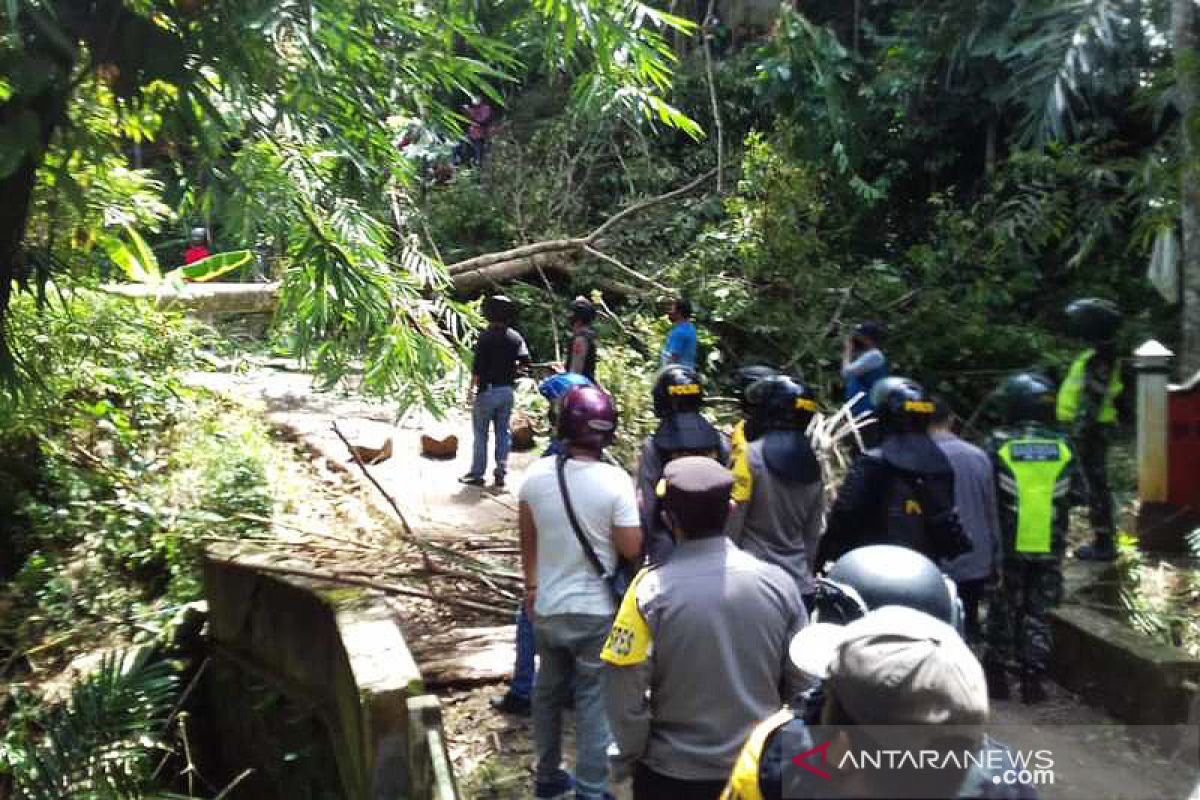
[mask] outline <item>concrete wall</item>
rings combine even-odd
[[[428,709],[436,697],[420,701],[421,714],[409,715],[410,701],[425,696],[421,675],[392,615],[378,597],[368,592],[328,586],[306,579],[257,571],[251,559],[227,560],[209,556],[203,566],[209,609],[210,638],[217,654],[277,686],[289,699],[311,709],[328,730],[340,782],[346,800],[422,800],[436,796],[429,783],[430,765],[409,763],[414,753],[432,762],[445,761],[444,742],[439,752],[430,753],[425,725],[434,724],[440,729],[440,714]],[[452,777],[448,791],[443,784],[439,797],[454,797]]]
[[[1104,708],[1127,724],[1168,725],[1197,723],[1196,686],[1200,679],[1200,661],[1191,658],[1182,650],[1157,643],[1114,619],[1091,609],[1076,605],[1065,605],[1052,612],[1054,639],[1051,670],[1054,678],[1065,687],[1080,694],[1091,704]]]

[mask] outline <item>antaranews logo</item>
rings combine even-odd
[[[1188,797],[1200,800],[1200,725],[1149,726],[1112,723],[1097,725],[1018,724],[975,726],[806,726],[796,721],[780,731],[781,796],[788,800],[817,797],[879,797],[894,800],[937,797],[1025,797],[1052,792],[1057,800],[1092,800],[1118,796],[1126,800],[1159,800]]]
[[[927,797],[932,787],[954,791],[969,785],[978,789],[987,784],[1015,786],[1053,786],[1056,780],[1054,752],[1046,748],[1027,750],[1009,748],[986,736],[978,728],[890,727],[884,728],[853,727],[835,732],[820,728],[804,729],[782,741],[788,761],[783,774],[785,798],[811,796],[812,788],[828,781],[854,792],[870,792],[873,785],[893,797]]]

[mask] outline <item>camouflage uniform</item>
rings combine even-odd
[[[1004,696],[1007,692],[1005,673],[1008,662],[1015,657],[1021,669],[1023,688],[1035,696],[1040,694],[1039,680],[1047,668],[1053,639],[1047,613],[1061,601],[1063,583],[1061,562],[1065,549],[1070,506],[1077,501],[1077,457],[1065,437],[1046,426],[1028,423],[994,431],[988,450],[995,464],[1004,552],[1001,581],[987,614],[987,646],[984,660],[995,695]]]
[[[1072,365],[1058,395],[1057,420],[1068,433],[1079,460],[1079,467],[1086,482],[1090,521],[1098,549],[1111,552],[1114,546],[1115,526],[1112,494],[1107,475],[1107,452],[1110,433],[1117,421],[1116,399],[1123,390],[1123,384],[1112,353],[1087,350],[1082,353]]]

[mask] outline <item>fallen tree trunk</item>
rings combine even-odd
[[[473,291],[481,289],[491,284],[515,278],[538,269],[560,271],[570,271],[574,266],[574,253],[561,250],[553,253],[540,253],[508,260],[494,261],[487,265],[473,268],[468,271],[451,274],[451,281],[457,291]]]
[[[539,269],[553,269],[569,271],[579,254],[585,253],[609,262],[620,264],[596,248],[597,241],[617,223],[632,215],[690,193],[716,174],[718,170],[712,170],[679,188],[634,204],[618,212],[585,236],[537,242],[498,252],[485,254],[447,265],[446,270],[456,291],[474,291],[495,283],[516,278]],[[660,290],[666,287],[631,268],[620,265],[624,272],[646,284]]]

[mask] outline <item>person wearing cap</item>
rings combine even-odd
[[[883,336],[883,326],[876,322],[866,321],[856,326],[844,342],[841,373],[845,383],[845,399],[851,401],[861,394],[860,398],[854,403],[853,410],[856,414],[874,410],[871,395],[874,385],[888,375],[888,362],[880,347]]]
[[[184,265],[186,266],[209,257],[211,255],[211,251],[208,245],[208,230],[204,227],[196,227],[191,230],[189,240],[189,244],[184,253]]]
[[[527,613],[532,616],[539,663],[532,704],[536,758],[534,797],[558,798],[573,792],[577,800],[607,800],[609,727],[605,716],[600,653],[612,626],[616,603],[610,578],[623,558],[640,554],[642,537],[632,482],[624,470],[602,461],[603,449],[614,441],[618,417],[612,397],[596,386],[576,386],[563,397],[557,432],[566,447],[566,454],[541,458],[527,469],[520,490],[518,516]],[[574,777],[562,768],[562,727],[564,711],[573,695],[575,708],[576,769]]]
[[[596,310],[594,304],[583,296],[577,296],[572,303],[570,322],[572,330],[569,353],[565,366],[565,372],[579,374],[594,382],[597,358],[597,334],[591,326],[596,316]]]
[[[933,399],[934,409],[930,427],[930,436],[949,461],[954,473],[954,490],[955,504],[964,530],[970,538],[973,546],[970,551],[948,562],[945,566],[946,571],[955,582],[964,607],[964,637],[972,643],[981,638],[979,609],[988,583],[997,576],[1002,557],[1000,525],[995,484],[995,470],[991,459],[986,452],[956,435],[952,430],[953,412],[946,399],[938,397]]]
[[[509,423],[514,403],[514,386],[519,369],[526,367],[530,360],[529,351],[522,335],[510,327],[515,313],[515,304],[506,296],[493,296],[484,301],[483,312],[489,324],[476,343],[472,365],[472,389],[474,393],[472,416],[474,440],[472,465],[468,473],[459,479],[461,483],[482,487],[486,468],[489,427],[493,427],[496,440],[495,449],[494,485],[500,489],[504,486],[511,440]]]
[[[844,626],[817,622],[800,631],[789,645],[790,658],[804,672],[824,681],[825,693],[820,726],[813,728],[783,712],[759,725],[743,749],[722,796],[723,800],[764,800],[768,798],[850,797],[915,798],[1037,798],[1036,790],[1028,784],[1011,784],[999,778],[1014,760],[1007,747],[982,732],[990,713],[987,687],[981,665],[953,627],[929,614],[905,606],[884,606]],[[908,769],[872,769],[864,763],[842,769],[848,754],[885,750],[916,753],[935,751],[944,768]],[[814,752],[807,762],[820,768],[828,777],[791,765],[791,758]],[[943,758],[952,752],[960,755],[952,760]]]
[[[730,517],[727,532],[731,539],[746,551],[787,571],[795,581],[807,608],[811,610],[815,591],[815,572],[818,543],[824,526],[825,489],[821,467],[805,431],[817,409],[814,394],[808,387],[786,376],[776,375],[757,381],[749,391],[754,405],[753,428],[763,433],[745,446],[742,458],[733,462],[735,508]]]
[[[729,463],[729,446],[727,438],[701,414],[704,398],[703,387],[695,370],[678,365],[671,365],[660,370],[652,391],[653,409],[660,422],[654,432],[644,441],[637,467],[637,490],[649,563],[660,563],[669,557],[674,547],[674,538],[658,512],[658,500],[654,491],[662,476],[665,465],[675,458],[691,455],[704,455],[724,465]]]
[[[743,741],[759,719],[771,713],[801,688],[802,677],[788,659],[787,645],[808,620],[795,582],[786,572],[737,548],[724,534],[734,477],[711,458],[688,456],[667,463],[658,489],[662,513],[678,542],[670,561],[641,570],[628,590],[601,655],[605,666],[606,704],[617,751],[612,760],[615,776],[632,775],[634,800],[717,800]]]

